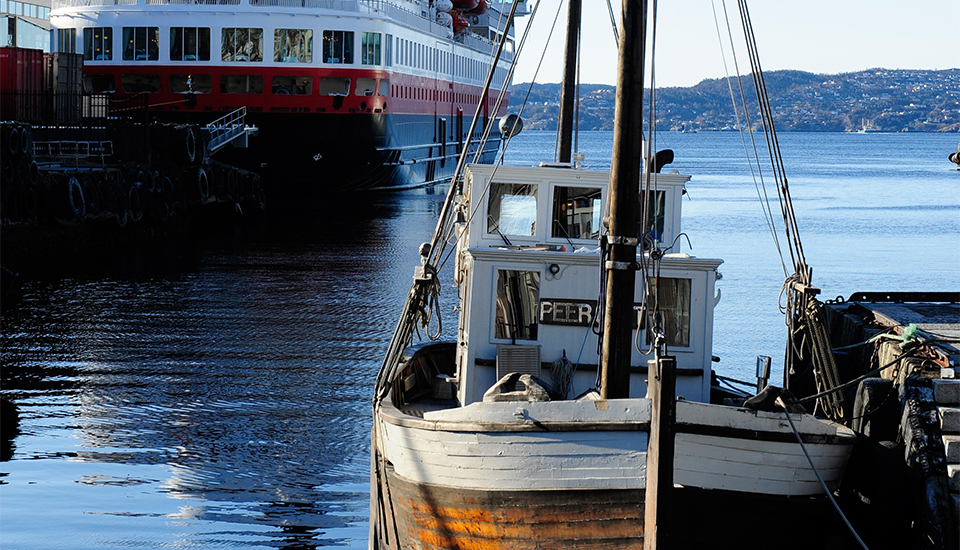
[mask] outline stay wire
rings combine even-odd
[[[723,51],[723,40],[715,7],[715,2],[711,2],[726,78],[732,106],[745,155],[759,200],[765,221],[777,249],[784,275],[788,274],[782,250],[777,233],[766,187],[761,169],[749,111],[740,77],[737,57],[726,7],[725,0],[721,0],[730,48],[731,56],[734,64],[746,126],[754,152],[751,158],[744,135],[744,128],[741,122],[738,109],[725,55]],[[756,170],[753,168],[756,161]]]

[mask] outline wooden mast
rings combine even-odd
[[[603,344],[601,362],[601,398],[629,398],[629,383],[633,328],[639,213],[639,189],[642,160],[642,105],[645,52],[647,0],[622,0],[622,31],[620,35],[614,134],[609,193],[609,216],[607,220],[609,252],[606,273],[606,294],[604,308]]]
[[[556,161],[569,163],[571,161],[573,128],[575,119],[574,112],[576,97],[576,80],[582,7],[581,0],[569,0],[567,30],[564,60],[564,71],[561,92],[558,126],[559,142]]]

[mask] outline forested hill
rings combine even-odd
[[[765,72],[765,84],[775,117],[774,123],[778,131],[855,131],[863,125],[885,132],[918,131],[960,132],[960,69],[936,70],[905,70],[871,69],[859,72],[828,75],[789,70]],[[726,79],[707,79],[692,87],[661,88],[657,90],[658,127],[662,130],[718,130],[735,128],[737,124]],[[580,129],[609,130],[613,129],[615,88],[609,85],[581,84],[580,89],[579,125]],[[534,84],[522,116],[525,127],[533,129],[554,129],[556,125],[560,88],[559,84]],[[750,121],[756,126],[759,120],[752,77],[748,75],[741,78],[751,111]],[[509,112],[517,113],[530,87],[529,83],[512,85]],[[738,83],[734,78],[730,83],[739,99]]]

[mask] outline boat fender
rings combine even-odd
[[[900,418],[899,399],[892,380],[881,378],[867,378],[859,383],[854,401],[854,408],[851,428],[855,431],[864,435],[880,441],[893,441],[897,439]]]
[[[71,221],[82,221],[86,215],[86,201],[80,181],[74,176],[70,176],[65,185],[67,213],[72,219]]]
[[[759,393],[748,399],[744,403],[744,408],[755,411],[777,412],[786,410],[791,413],[804,413],[807,411],[797,401],[793,394],[787,389],[775,386],[767,385]]]
[[[513,372],[505,375],[493,386],[484,393],[483,402],[538,402],[549,401],[550,397],[545,384],[537,378],[531,375]]]
[[[10,153],[13,155],[19,154],[19,141],[20,135],[19,130],[16,126],[12,126],[9,131],[7,140]]]
[[[140,194],[140,184],[138,182],[130,186],[127,194],[129,207],[128,212],[130,221],[134,223],[141,221],[144,212],[143,205]]]

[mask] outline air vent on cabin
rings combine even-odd
[[[532,346],[500,344],[497,348],[496,373],[497,380],[501,380],[506,374],[513,373],[527,374],[539,378],[541,374],[540,346]],[[522,387],[516,390],[522,390]]]

